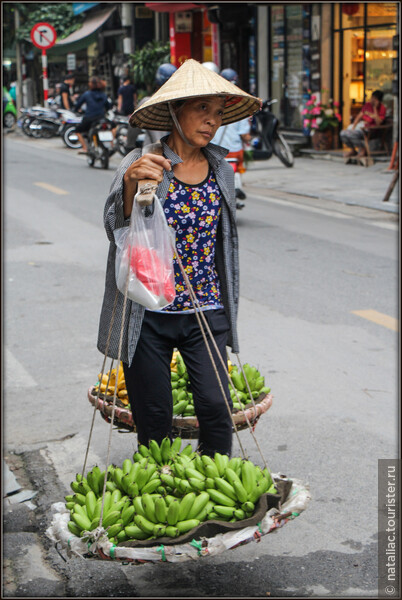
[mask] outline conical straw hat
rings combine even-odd
[[[260,99],[245,92],[216,73],[210,70],[194,59],[187,59],[172,75],[165,84],[160,87],[158,91],[131,114],[130,121],[130,126],[154,130],[167,131],[172,129],[173,123],[169,110],[168,103],[203,96],[226,96],[226,103],[223,116],[222,125],[226,125],[243,119],[252,115],[260,109],[262,103]]]

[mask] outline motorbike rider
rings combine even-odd
[[[177,69],[177,67],[170,63],[163,63],[158,68],[155,76],[154,91],[155,92],[165,83],[166,83],[171,76]],[[169,133],[165,131],[145,130],[145,134],[143,142],[143,146],[160,141],[158,140]],[[141,130],[138,128],[129,126],[129,129],[127,137],[127,146],[129,150],[134,149],[136,140]],[[146,101],[150,98],[150,96],[146,96],[139,101],[137,108],[138,108]]]
[[[106,111],[112,107],[111,103],[108,99],[104,91],[104,84],[99,77],[94,76],[89,79],[89,89],[80,96],[74,106],[74,110],[78,111],[85,102],[86,107],[82,121],[77,125],[76,130],[77,136],[82,146],[82,150],[79,151],[79,154],[88,154],[87,142],[82,134],[88,132],[92,124],[104,116]]]

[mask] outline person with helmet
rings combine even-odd
[[[215,63],[208,61],[207,62],[203,62],[202,65],[203,66],[216,73],[219,74],[219,68]]]
[[[163,63],[158,68],[155,76],[154,87],[155,92],[165,83],[166,83],[171,76],[177,69],[177,67],[170,63]],[[143,141],[143,146],[156,142],[169,132],[163,131],[145,130],[145,133]],[[129,150],[135,149],[137,137],[140,133],[140,129],[129,126],[129,129],[127,137],[127,146]],[[138,104],[138,108],[151,97],[145,96]]]
[[[238,161],[238,172],[241,174],[246,171],[244,164],[244,144],[249,143],[251,139],[250,128],[250,120],[248,118],[230,124],[223,127],[219,128],[212,142],[229,150],[228,158],[236,158]],[[220,75],[233,84],[238,86],[238,74],[234,69],[226,68],[221,71]]]
[[[161,443],[165,436],[172,438],[173,410],[170,366],[174,349],[178,349],[187,367],[199,428],[198,451],[213,457],[216,451],[230,456],[232,444],[231,402],[227,374],[227,344],[238,353],[237,321],[239,293],[238,237],[235,213],[234,171],[225,160],[226,151],[210,143],[218,127],[250,116],[259,110],[262,101],[230,83],[192,59],[187,59],[154,95],[136,109],[130,119],[131,124],[143,129],[168,130],[169,134],[160,140],[162,155],[134,150],[124,158],[114,177],[104,209],[104,225],[110,243],[106,269],[105,290],[99,326],[98,350],[109,357],[122,361],[128,394],[137,433],[138,444],[148,445],[151,439]],[[153,203],[161,202],[166,220],[175,237],[175,255],[173,262],[176,296],[172,303],[156,312],[126,298],[116,287],[116,253],[115,230],[130,226],[134,202],[139,202],[138,182],[142,180],[154,180],[156,188]],[[209,330],[204,339],[198,320],[201,316],[209,324]],[[194,294],[190,294],[186,281],[189,281]],[[209,350],[214,358],[215,368],[211,362]]]

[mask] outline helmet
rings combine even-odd
[[[230,68],[226,68],[221,71],[220,75],[230,82],[236,85],[238,84],[238,75],[236,71],[234,69]]]
[[[203,62],[202,65],[203,66],[216,73],[219,74],[219,69],[217,65],[215,63],[211,62]]]
[[[171,76],[177,69],[173,64],[169,63],[162,63],[157,70],[155,78],[155,84],[159,86],[162,86]]]

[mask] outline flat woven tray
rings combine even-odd
[[[233,420],[238,431],[243,429],[248,428],[247,419],[253,427],[256,425],[261,415],[266,412],[271,407],[273,398],[272,394],[261,394],[259,398],[255,401],[255,407],[251,404],[243,411],[239,411],[233,414]],[[194,439],[198,438],[199,432],[199,426],[197,417],[193,416],[184,417],[182,416],[173,416],[172,434],[187,439]],[[131,410],[117,405],[118,398],[115,405],[114,424],[120,429],[136,432],[136,429]],[[96,407],[100,412],[101,416],[110,424],[113,408],[113,397],[100,394]],[[90,403],[94,406],[96,405],[96,393],[93,385],[88,391],[88,398]]]

